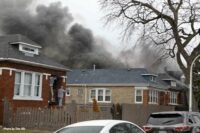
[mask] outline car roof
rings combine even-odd
[[[116,124],[124,122],[126,122],[131,123],[127,121],[117,120],[89,120],[91,121],[86,121],[80,122],[73,124],[72,124],[68,126],[65,127],[83,126],[105,126],[109,124]]]
[[[200,112],[196,112],[182,111],[165,111],[161,112],[155,112],[151,114],[193,114],[198,113]]]
[[[187,112],[185,111],[165,111],[161,112],[155,112],[151,114],[173,114],[175,113],[178,114],[176,113],[181,114],[185,114]]]

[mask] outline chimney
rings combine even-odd
[[[93,70],[95,71],[96,67],[95,63],[93,66]]]
[[[183,74],[181,77],[181,82],[184,83],[185,81],[185,76]]]

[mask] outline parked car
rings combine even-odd
[[[144,130],[137,125],[133,123],[127,121],[117,120],[90,120],[92,121],[77,122],[79,123],[72,124],[62,128],[54,132],[55,133],[145,133]]]
[[[162,112],[152,113],[149,117],[147,123],[143,128],[147,133],[185,133],[200,133],[200,113],[197,112],[175,111],[171,112]]]

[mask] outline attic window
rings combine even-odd
[[[150,81],[155,81],[155,76],[150,76]]]
[[[171,81],[171,86],[176,87],[176,81]]]
[[[39,52],[38,48],[33,47],[25,45],[19,45],[19,50],[25,53],[25,55],[33,55],[31,56],[35,55],[38,55],[39,53]]]
[[[156,80],[157,75],[153,74],[145,73],[147,74],[140,74],[145,77],[146,80],[155,82]]]

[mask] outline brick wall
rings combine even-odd
[[[3,106],[2,99],[5,97],[7,97],[13,108],[15,109],[18,107],[46,107],[48,106],[49,94],[50,87],[49,84],[49,77],[47,77],[44,75],[43,74],[42,81],[42,96],[43,100],[42,101],[26,100],[13,100],[14,92],[14,87],[15,71],[12,71],[3,69],[2,72],[2,74],[0,76],[0,125],[2,124],[3,114]],[[44,68],[21,64],[17,63],[13,63],[5,61],[6,62],[1,62],[0,67],[3,67],[17,69],[21,70],[37,72],[42,73],[46,73],[59,76],[66,76],[66,71],[62,71]],[[66,83],[65,84],[61,78],[58,83],[57,89],[61,84],[63,85],[67,84]],[[10,73],[11,72],[13,73]]]
[[[104,88],[111,89],[112,97],[111,103],[131,103],[129,104],[135,103],[135,90],[133,86],[132,87],[114,86],[93,86],[73,86],[68,86],[66,87],[71,88],[71,95],[66,97],[65,103],[69,103],[73,100],[80,104],[84,104],[85,102],[87,103],[91,103],[89,100],[88,102],[90,94],[90,90],[96,88]],[[169,99],[170,97],[169,92],[159,91],[158,94],[158,105],[169,105],[170,99]],[[149,103],[149,90],[143,90],[143,105],[148,105]],[[181,95],[178,95],[178,104],[181,104],[181,99],[182,101]],[[79,92],[77,91],[81,91],[82,92],[81,95],[77,93]],[[86,102],[85,100],[85,96],[87,97]],[[87,94],[86,95],[85,90],[87,90]]]
[[[111,99],[111,103],[134,103],[135,98],[134,95],[135,91],[133,86],[129,87],[117,86],[99,86],[101,87],[93,86],[78,86],[74,87],[68,86],[66,87],[71,88],[71,95],[66,97],[65,103],[69,103],[73,100],[77,102],[75,103],[84,104],[85,102],[85,96],[87,97],[86,102],[87,103],[93,103],[89,101],[90,91],[91,89],[98,88],[104,88],[111,89],[111,95],[112,95]],[[82,90],[82,95],[78,94],[79,89],[80,90]],[[85,94],[85,89],[87,90],[87,94]]]

